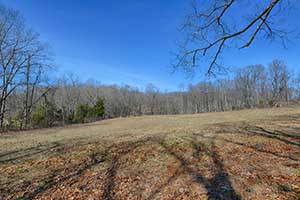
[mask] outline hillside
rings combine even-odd
[[[28,131],[1,133],[0,138],[0,199],[68,199],[296,199],[300,197],[300,106],[283,108],[242,110],[238,111],[189,115],[170,115],[121,118],[101,121],[93,123],[63,127]]]

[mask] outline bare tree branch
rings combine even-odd
[[[238,49],[243,49],[249,47],[258,36],[261,31],[264,31],[268,37],[273,37],[278,36],[274,31],[278,31],[270,26],[269,20],[275,18],[271,14],[279,3],[284,2],[284,0],[272,0],[259,12],[252,17],[246,24],[241,26],[236,30],[232,28],[234,21],[226,22],[226,15],[234,11],[233,6],[239,0],[227,0],[219,1],[215,0],[210,3],[211,7],[207,10],[199,11],[195,2],[193,5],[194,14],[188,17],[187,20],[182,29],[183,31],[187,31],[188,37],[183,48],[181,48],[180,52],[176,57],[176,61],[173,65],[174,68],[178,68],[182,67],[186,70],[193,69],[199,65],[199,58],[203,63],[203,59],[208,56],[208,51],[211,57],[206,70],[208,74],[210,74],[221,69],[221,67],[218,63],[219,58],[224,48],[229,41],[238,43]],[[240,38],[244,39],[245,43],[240,42]],[[282,33],[280,36],[284,37]]]

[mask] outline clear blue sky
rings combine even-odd
[[[143,89],[148,83],[152,83],[164,91],[172,91],[178,89],[180,84],[194,83],[200,80],[199,76],[190,81],[182,73],[171,74],[170,61],[172,57],[170,53],[176,49],[175,41],[180,37],[177,30],[189,8],[190,4],[188,0],[111,0],[107,1],[99,0],[0,0],[2,4],[20,11],[24,17],[27,25],[31,27],[40,34],[43,41],[49,43],[54,56],[57,67],[56,74],[59,75],[66,72],[72,72],[78,75],[82,81],[94,79],[106,84],[128,84]],[[283,59],[293,71],[300,69],[299,59],[300,41],[296,40],[288,45],[288,49],[284,49],[279,43],[270,44],[262,40],[255,42],[251,48],[241,51],[230,51],[225,54],[224,63],[233,67],[259,63],[267,65],[274,58]],[[299,27],[300,12],[295,10],[290,14],[287,24],[291,27]],[[300,8],[300,1],[294,0],[296,8]]]

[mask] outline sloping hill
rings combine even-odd
[[[58,199],[63,198],[72,199],[298,199],[300,194],[300,107],[289,107],[291,108],[257,109],[230,112],[190,115],[137,117],[107,120],[89,124],[77,125],[59,128],[7,133],[0,135],[0,199]]]

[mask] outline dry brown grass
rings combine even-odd
[[[25,199],[49,199],[53,198],[98,199],[272,199],[299,199],[300,190],[300,107],[289,108],[258,109],[228,112],[191,115],[134,117],[108,120],[94,123],[57,128],[19,132],[11,132],[0,135],[0,199],[14,199],[18,197]]]

